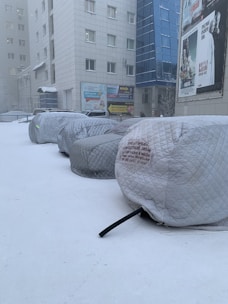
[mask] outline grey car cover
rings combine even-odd
[[[103,134],[113,128],[117,123],[117,121],[107,118],[89,118],[85,120],[75,120],[64,126],[59,133],[57,137],[57,141],[59,149],[59,151],[68,154],[71,146],[76,140],[88,137],[94,136],[99,134]]]
[[[114,126],[110,131],[104,134],[82,139],[75,141],[71,148],[69,153],[70,157],[71,169],[74,173],[85,177],[106,179],[115,178],[115,163],[116,157],[118,150],[118,146],[120,141],[130,126],[142,120],[142,118],[131,118],[123,121]]]
[[[61,129],[72,120],[85,119],[89,119],[85,114],[69,112],[45,112],[43,113],[37,114],[31,121],[29,124],[29,136],[31,141],[35,143],[41,144],[46,143],[57,143],[57,136]]]
[[[178,227],[215,224],[225,220],[228,216],[228,116],[189,116],[187,117],[152,118],[132,126],[129,132],[121,139],[115,165],[116,178],[125,197],[133,209],[141,207],[154,220],[165,225]]]

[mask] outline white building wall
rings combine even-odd
[[[31,95],[33,108],[39,107],[39,94],[37,91],[40,86],[52,86],[51,79],[51,65],[50,46],[50,42],[52,37],[49,29],[49,25],[50,17],[51,13],[49,5],[49,1],[45,0],[34,0],[32,1],[28,1],[29,21],[30,50],[30,54],[31,68],[30,72],[31,82]],[[44,28],[46,25],[46,33],[44,33]]]
[[[1,42],[0,47],[0,112],[3,112],[15,109],[23,110],[18,97],[18,91],[17,74],[29,65],[29,50],[28,33],[27,10],[27,0],[0,0],[0,25],[1,29],[0,34],[0,38]]]
[[[127,38],[134,39],[136,44],[135,36],[136,24],[128,24],[127,15],[128,11],[136,14],[136,0],[126,1],[118,0],[112,1],[102,0],[96,1],[96,9],[94,15],[85,11],[85,0],[76,1],[72,0],[65,1],[59,0],[53,0],[53,11],[39,15],[39,20],[35,20],[34,17],[30,17],[31,60],[31,68],[39,63],[36,59],[36,52],[42,53],[42,49],[52,40],[54,41],[55,51],[55,59],[50,59],[50,51],[43,67],[38,69],[36,73],[39,78],[32,77],[33,87],[32,89],[35,96],[36,90],[39,86],[55,86],[58,91],[59,108],[69,108],[75,110],[81,110],[80,82],[85,82],[120,85],[135,86],[135,76],[126,76],[126,63],[135,66],[135,51],[131,51],[127,50]],[[38,44],[36,41],[36,32],[42,30],[42,25],[50,19],[50,14],[53,14],[54,26],[54,34],[41,39]],[[96,34],[96,43],[85,42],[85,29],[95,30]],[[35,10],[41,11],[42,0],[33,0],[29,5],[30,15],[34,14]],[[96,70],[87,72],[85,68],[85,58],[96,59]],[[110,5],[117,8],[117,18],[114,20],[107,17],[107,6]],[[107,47],[107,34],[116,35],[116,47]],[[107,61],[116,62],[116,74],[111,74],[107,73]],[[50,79],[52,63],[55,65],[55,84]],[[50,77],[46,81],[42,76],[46,68]],[[39,59],[41,64],[43,59]],[[51,2],[46,0],[44,1],[49,3]]]

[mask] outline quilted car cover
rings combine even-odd
[[[228,216],[228,116],[190,116],[186,117],[152,118],[132,126],[130,130],[122,139],[119,145],[115,168],[116,178],[124,195],[133,209],[141,207],[156,221],[166,225],[178,227],[200,225],[212,225],[225,220]]]
[[[80,119],[88,119],[88,118],[85,114],[68,112],[45,112],[43,113],[37,114],[31,121],[29,124],[29,136],[31,141],[35,143],[41,144],[46,143],[57,143],[57,136],[60,131],[63,127],[65,125],[69,123],[70,121]]]
[[[69,154],[69,150],[72,145],[76,140],[88,137],[94,136],[99,134],[103,134],[109,130],[118,123],[117,122],[117,121],[107,118],[89,118],[85,120],[75,120],[64,126],[59,133],[57,137],[57,141],[60,153],[61,152],[65,152],[63,153]]]
[[[116,157],[118,150],[118,146],[120,141],[130,126],[142,120],[142,118],[131,118],[125,120],[113,127],[110,131],[105,134],[95,136],[78,140],[71,146],[69,155],[70,155],[71,170],[77,174],[85,177],[106,179],[115,178],[115,163]]]

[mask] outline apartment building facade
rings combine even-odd
[[[82,0],[78,1],[72,0],[65,1],[57,0],[34,0],[28,1],[31,68],[28,74],[31,79],[31,95],[33,108],[39,106],[43,89],[52,92],[56,90],[59,108],[74,110],[92,110],[103,109],[108,110],[112,113],[132,113],[134,105],[136,30],[136,0],[130,1],[115,0],[111,1],[103,0]]]
[[[148,116],[170,116],[174,115],[175,103],[176,76],[177,66],[178,43],[180,12],[180,0],[137,0],[137,26],[136,37],[137,41],[136,54],[136,91],[137,97],[136,112],[141,112]]]
[[[182,0],[180,42],[177,86],[176,115],[200,115],[204,114],[213,115],[228,115],[228,63],[227,38],[228,4],[227,0],[196,0],[192,1]]]
[[[0,0],[0,38],[1,42],[0,49],[0,113],[6,112],[10,110],[18,110],[20,107],[18,96],[18,83],[17,74],[22,70],[29,66],[29,48],[28,33],[27,10],[27,0]]]

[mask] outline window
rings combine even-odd
[[[51,60],[54,60],[55,56],[55,45],[54,40],[51,40],[50,47],[50,54]]]
[[[23,24],[18,24],[18,30],[23,31],[24,31],[25,27]]]
[[[35,10],[35,18],[37,22],[38,19],[38,10]]]
[[[149,101],[149,89],[147,88],[145,88],[142,96],[142,103],[148,103]]]
[[[44,59],[48,58],[47,57],[47,47],[45,47],[44,50]]]
[[[13,44],[13,38],[9,37],[6,39],[7,44]]]
[[[39,42],[39,32],[36,32],[36,41]]]
[[[86,59],[86,70],[89,71],[94,71],[95,69],[95,63],[96,63],[94,59]]]
[[[14,53],[8,53],[8,59],[14,59]]]
[[[46,36],[46,24],[44,24],[43,27],[43,36]]]
[[[50,18],[50,26],[49,24],[50,28],[50,33],[53,34],[54,34],[54,24],[53,15],[51,15]]]
[[[86,29],[85,34],[85,38],[86,42],[93,42],[94,44],[95,40],[95,31],[90,30]]]
[[[24,9],[20,8],[17,8],[16,11],[17,15],[20,17],[24,15]]]
[[[39,51],[36,55],[37,62],[39,63],[40,61],[40,55]]]
[[[23,46],[24,48],[25,44],[25,40],[19,39],[19,46]]]
[[[110,73],[116,73],[116,63],[112,62],[107,62],[107,72]]]
[[[171,45],[170,38],[169,36],[162,35],[161,39],[162,37],[162,46],[164,47],[168,47],[169,49]]]
[[[126,68],[127,72],[127,76],[134,76],[134,66],[132,65],[127,65]]]
[[[12,12],[12,5],[5,5],[5,11],[8,12]]]
[[[13,30],[14,29],[14,25],[13,22],[7,21],[6,21],[5,25],[7,30]]]
[[[51,83],[54,84],[56,80],[55,69],[55,64],[52,64],[51,67]]]
[[[51,11],[53,8],[53,0],[49,0],[49,4]]]
[[[114,35],[108,34],[107,37],[107,45],[110,46],[115,47],[116,45],[116,36]]]
[[[19,55],[20,61],[26,61],[26,55],[21,55],[20,56]]]
[[[49,71],[45,70],[45,75],[44,73],[45,80],[48,80],[48,72]]]
[[[45,0],[43,0],[42,3],[42,12],[46,11],[45,10]]]
[[[117,8],[116,7],[108,6],[108,18],[116,19],[117,15]]]
[[[127,49],[130,50],[134,50],[134,40],[133,39],[129,39],[128,37],[127,42]]]
[[[86,11],[91,13],[95,13],[95,1],[93,0],[85,0],[85,5]]]
[[[169,21],[169,11],[167,9],[161,8],[160,9],[161,19],[164,20]]]
[[[128,23],[131,24],[135,24],[135,14],[130,12],[127,13],[128,17]]]

